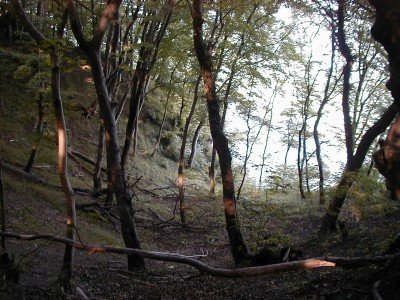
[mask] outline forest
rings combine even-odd
[[[7,0],[0,3],[0,296],[4,299],[397,299],[400,293],[400,7],[397,0],[105,0]]]

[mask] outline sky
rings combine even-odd
[[[309,54],[312,50],[313,56],[313,60],[321,61],[325,69],[329,67],[330,39],[330,33],[320,26],[319,30],[316,26],[305,29],[305,36],[310,38],[315,35],[315,38],[306,43],[302,53]],[[319,129],[322,141],[334,141],[338,135],[343,134],[343,115],[341,109],[341,98],[332,99],[334,106],[326,105],[326,112],[323,117],[320,124]],[[281,94],[276,96],[273,109],[273,118],[272,122],[273,126],[285,126],[285,119],[280,115],[284,112],[296,101],[295,91],[293,86],[290,82],[286,82]],[[322,150],[326,169],[331,175],[340,174],[344,165],[346,157],[345,148],[343,144],[337,146],[322,144]],[[270,155],[266,162],[267,166],[267,170],[277,170],[283,163],[286,150],[286,145],[281,142],[282,134],[277,130],[272,130],[270,136],[267,151]],[[250,158],[249,178],[257,182],[260,175],[260,168],[251,166],[261,164],[261,158],[266,137],[267,130],[266,126],[261,131],[258,141],[254,146],[253,154]],[[227,122],[227,134],[247,131],[246,121],[237,112],[234,105],[231,105],[228,113]],[[272,88],[258,87],[261,91],[263,98],[254,99],[257,103],[257,110],[251,113],[261,117],[265,114],[262,108],[272,97],[274,84]],[[246,136],[245,135],[238,141],[234,141],[234,147],[243,157],[246,151]],[[282,7],[278,14],[278,18],[286,22],[291,22],[291,14],[290,9]],[[296,166],[297,158],[297,150],[292,148],[289,152],[288,159],[288,165]],[[308,150],[312,152],[315,148],[314,140],[311,137],[308,141]],[[318,76],[319,84],[323,87],[326,80],[326,75]],[[234,164],[238,165],[242,165],[240,159],[234,157]],[[310,131],[316,118],[311,118],[309,122],[310,126]],[[317,165],[316,159],[310,159],[310,165]],[[254,128],[253,133],[255,134],[258,128]],[[270,172],[265,176],[275,175]]]

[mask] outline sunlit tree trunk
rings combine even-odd
[[[236,207],[235,193],[231,163],[231,156],[228,141],[222,129],[221,118],[219,111],[219,106],[215,88],[215,80],[213,76],[211,55],[207,50],[203,37],[203,29],[202,4],[202,0],[193,0],[193,10],[192,14],[193,18],[194,42],[195,52],[201,68],[201,73],[203,78],[205,95],[206,96],[209,119],[210,129],[214,145],[217,151],[219,158],[223,189],[223,200],[226,223],[226,227],[234,260],[238,262],[247,255],[247,248],[243,239]]]
[[[67,219],[67,238],[74,240],[75,237],[76,216],[74,194],[69,179],[68,168],[67,143],[67,135],[66,126],[62,104],[60,89],[60,73],[59,58],[55,49],[51,54],[52,91],[53,105],[56,118],[58,135],[58,172],[63,190],[66,197]],[[74,252],[74,248],[70,245],[66,245],[61,274],[60,278],[62,282],[69,282],[72,277],[72,271]]]
[[[66,199],[67,219],[67,238],[74,240],[75,236],[76,216],[74,196],[74,193],[69,181],[67,149],[67,134],[64,114],[62,104],[60,88],[60,72],[59,57],[57,51],[54,47],[50,47],[51,71],[51,81],[52,99],[57,128],[58,138],[58,171],[61,184]],[[24,11],[19,0],[13,0],[12,3],[19,17],[27,30],[39,45],[46,42],[47,40],[34,26],[29,20]],[[61,281],[64,286],[69,287],[72,276],[72,272],[74,252],[74,248],[70,245],[66,245],[64,255],[60,278]],[[66,20],[64,17],[58,29],[58,38],[62,39]],[[66,17],[66,13],[62,16]]]

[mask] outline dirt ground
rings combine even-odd
[[[248,278],[234,279],[219,278],[200,274],[194,269],[188,266],[165,262],[146,260],[146,271],[132,272],[126,270],[126,259],[123,255],[105,254],[90,255],[82,251],[76,251],[72,290],[72,294],[61,290],[57,282],[63,253],[63,245],[45,241],[26,242],[9,239],[7,243],[8,251],[13,257],[19,271],[19,283],[15,284],[2,278],[0,282],[0,299],[84,299],[75,291],[78,287],[89,299],[373,299],[373,285],[377,286],[376,290],[383,299],[400,299],[400,261],[396,260],[383,264],[372,264],[359,268],[344,269],[338,268],[305,270],[271,274]],[[314,214],[291,215],[283,227],[279,228],[283,235],[290,236],[292,242],[291,247],[302,250],[302,259],[327,255],[350,257],[382,254],[388,250],[389,243],[400,230],[400,218],[398,206],[385,213],[373,214],[361,221],[347,220],[350,237],[344,240],[339,236],[320,236],[318,232],[320,217]],[[143,204],[138,213],[138,225],[143,247],[147,250],[170,252],[192,256],[201,261],[215,267],[234,268],[223,226],[217,213],[207,213],[202,210],[193,212],[200,215],[188,228],[183,228],[173,223],[169,226],[157,226],[155,214],[148,211]],[[30,213],[43,228],[54,228],[53,233],[62,234],[62,211],[35,196],[30,203]],[[8,230],[20,233],[30,233],[29,223],[25,229],[21,227],[22,218],[21,213],[25,208],[28,195],[8,189]],[[88,214],[81,212],[78,217],[82,224],[80,228],[82,237],[88,242],[97,238],[88,236],[91,226],[98,227],[119,239],[119,230],[110,222],[93,223],[93,214],[87,222]],[[263,234],[271,234],[278,226],[279,220],[272,214],[263,216]],[[190,199],[188,206],[198,205],[200,199]],[[175,199],[168,199],[165,206],[173,207]],[[243,211],[243,215],[249,219],[248,211]],[[78,198],[78,202],[86,200]]]

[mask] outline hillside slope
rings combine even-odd
[[[376,265],[371,264],[357,269],[334,269],[306,270],[238,279],[225,279],[202,275],[190,267],[172,263],[147,260],[147,271],[131,272],[126,270],[126,259],[123,255],[93,254],[77,251],[75,263],[73,288],[79,287],[89,297],[95,299],[248,299],[295,299],[325,298],[340,299],[347,297],[357,299],[368,298],[373,284],[381,278],[379,293],[389,300],[399,294],[398,286],[390,282],[399,278],[398,273],[382,275]],[[153,158],[148,153],[154,144],[158,129],[157,124],[144,116],[141,124],[139,150],[128,171],[130,185],[136,196],[134,202],[139,233],[143,249],[183,254],[219,268],[234,268],[224,227],[221,197],[210,198],[207,189],[206,166],[200,163],[196,170],[187,171],[187,197],[188,227],[182,228],[179,223],[175,182],[177,163],[158,151]],[[295,192],[272,194],[267,202],[262,194],[255,191],[247,201],[238,203],[246,242],[253,253],[267,246],[277,251],[286,245],[302,251],[302,258],[330,255],[351,257],[383,254],[400,229],[399,207],[374,193],[360,193],[348,202],[343,213],[351,237],[346,240],[338,236],[320,236],[318,230],[323,210],[312,197],[306,201],[300,199]],[[46,129],[42,138],[33,174],[49,184],[38,184],[4,168],[3,172],[7,217],[7,231],[34,234],[46,233],[64,236],[64,197],[58,186],[54,121],[50,104],[45,102]],[[32,132],[36,117],[35,94],[29,84],[33,78],[26,67],[24,76],[22,66],[35,67],[35,56],[2,48],[0,52],[1,142],[1,159],[15,167],[23,168],[29,156],[31,144],[38,139]],[[14,264],[20,275],[18,284],[0,279],[0,293],[6,299],[65,299],[76,297],[62,292],[56,283],[62,258],[63,246],[47,241],[26,242],[9,239],[7,243],[8,252],[14,256]],[[88,71],[74,69],[65,75],[63,95],[68,123],[71,149],[94,159],[97,130],[96,119],[83,118],[79,106],[91,104],[94,95]],[[76,196],[78,211],[77,231],[80,242],[123,246],[116,210],[106,211],[101,206],[101,198],[94,199],[81,193]],[[92,185],[91,166],[80,159],[71,160],[70,167],[72,183],[75,188],[90,189]],[[17,69],[20,73],[16,79]]]

